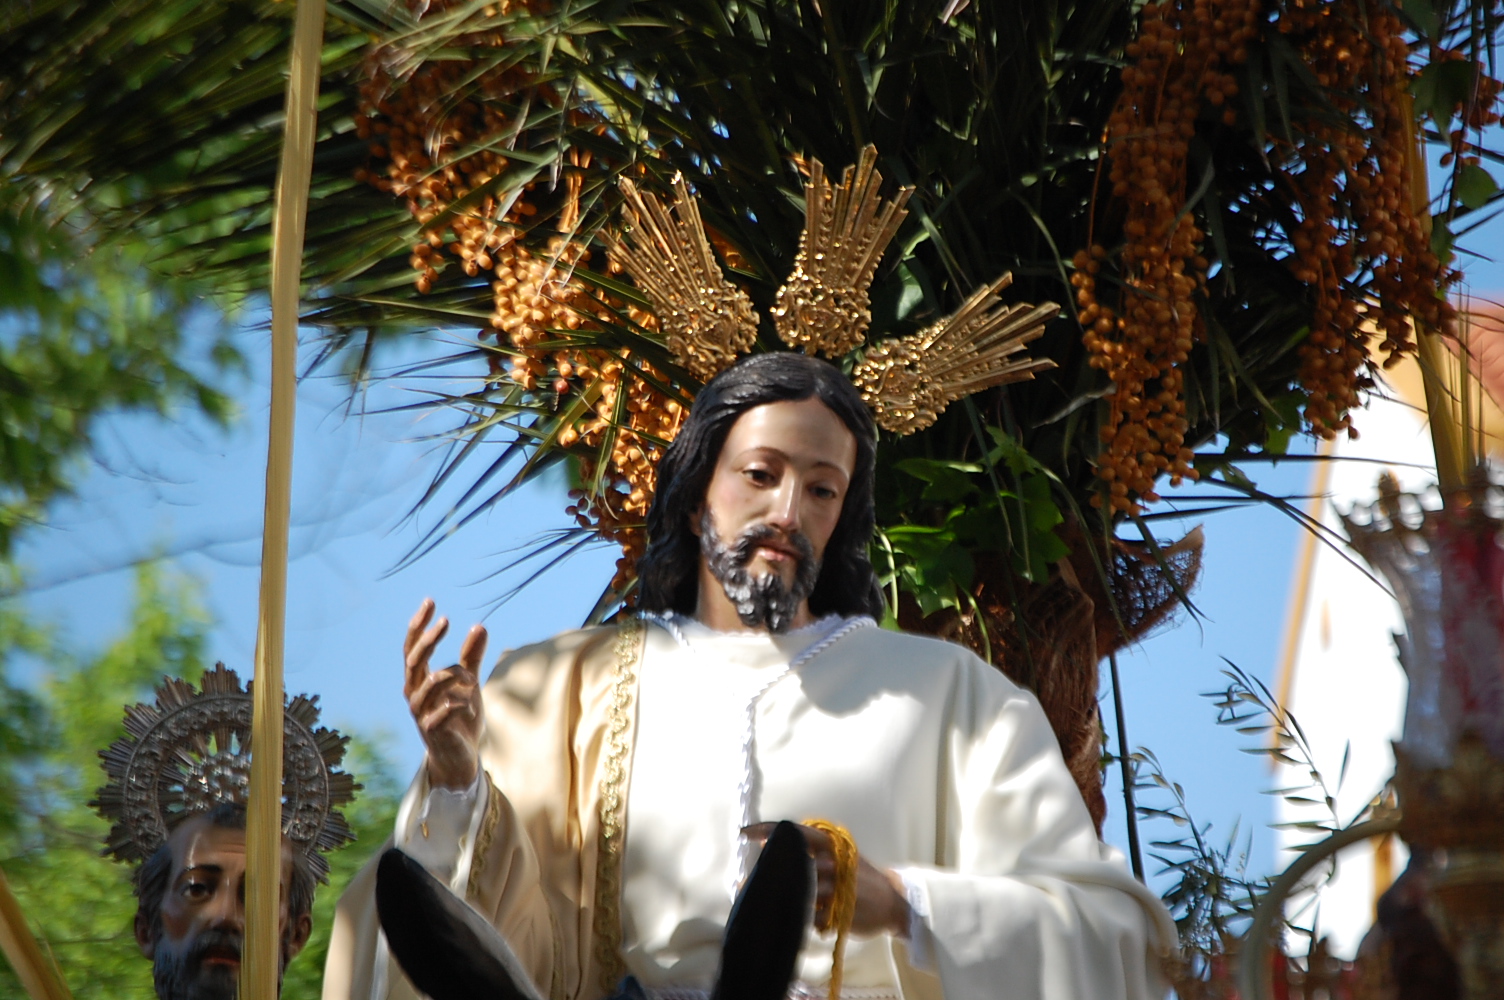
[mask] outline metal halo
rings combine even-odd
[[[112,823],[104,852],[124,862],[143,862],[163,844],[180,821],[225,803],[246,804],[251,744],[252,699],[248,682],[243,689],[237,673],[220,663],[204,674],[200,687],[174,678],[163,678],[154,706],[142,702],[125,710],[125,734],[100,753],[108,780],[90,804]],[[321,853],[355,838],[337,807],[350,801],[357,786],[350,775],[338,770],[348,739],[329,729],[317,727],[317,699],[300,695],[287,703],[284,718],[284,752],[282,830],[297,850],[307,855],[315,877],[326,881],[329,866]]]

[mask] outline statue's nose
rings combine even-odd
[[[773,497],[772,508],[769,513],[767,522],[787,533],[792,533],[800,528],[799,490],[795,481],[790,476],[779,488]]]

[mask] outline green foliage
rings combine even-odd
[[[384,739],[369,740],[354,736],[347,749],[344,768],[357,777],[364,787],[343,811],[357,838],[355,842],[332,854],[329,884],[319,887],[315,900],[312,935],[304,951],[289,964],[281,993],[283,1000],[319,1000],[336,904],[345,887],[362,866],[379,851],[394,828],[398,804],[403,790],[391,761],[383,752]]]
[[[108,825],[86,805],[104,779],[97,753],[121,734],[122,706],[151,698],[154,685],[165,674],[196,680],[206,666],[207,619],[195,599],[193,582],[148,566],[137,572],[135,597],[126,633],[95,654],[80,654],[57,643],[48,633],[28,624],[14,605],[0,605],[0,696],[27,713],[19,720],[8,711],[0,720],[0,788],[8,826],[0,829],[0,864],[40,938],[49,944],[78,1000],[148,1000],[154,996],[150,964],[139,954],[132,928],[135,908],[130,869],[100,855]],[[291,1000],[317,999],[334,903],[352,874],[390,832],[398,793],[389,763],[374,745],[355,740],[345,763],[367,787],[346,812],[359,843],[332,856],[331,885],[320,887],[315,903],[315,933],[304,953],[289,966],[283,995]],[[11,677],[22,656],[45,663],[47,674],[36,693],[17,687]],[[0,997],[24,996],[9,968],[0,963]]]
[[[1178,836],[1149,841],[1152,857],[1164,866],[1159,874],[1174,873],[1175,879],[1161,897],[1175,920],[1183,954],[1195,978],[1211,976],[1216,956],[1226,954],[1230,945],[1247,927],[1259,894],[1267,888],[1268,880],[1251,878],[1247,870],[1249,844],[1246,838],[1240,846],[1236,824],[1224,842],[1213,841],[1210,825],[1198,823],[1191,814],[1182,786],[1166,777],[1156,755],[1142,747],[1132,756],[1137,792],[1158,792],[1170,799],[1164,806],[1140,805],[1137,810],[1141,819],[1169,821],[1183,832]]]
[[[1455,187],[1458,200],[1469,209],[1477,209],[1486,206],[1499,189],[1491,175],[1479,165],[1468,164],[1463,166],[1456,178]]]
[[[279,154],[293,5],[275,0],[234,0],[205,4],[189,0],[32,0],[0,9],[0,178],[18,179],[58,193],[63,212],[84,209],[107,239],[138,238],[148,248],[152,272],[193,278],[222,305],[266,288],[272,199]],[[328,26],[313,197],[307,220],[307,271],[315,286],[325,285],[337,274],[366,273],[374,290],[406,266],[398,254],[412,226],[403,208],[351,177],[367,155],[352,133],[356,72],[369,30],[410,23],[404,5],[376,0],[333,1]],[[396,21],[373,21],[361,8],[383,12]],[[373,277],[367,270],[388,257],[390,266]]]
[[[986,432],[994,444],[980,462],[961,462],[942,458],[906,457],[884,465],[880,537],[872,550],[884,586],[913,593],[924,615],[943,609],[970,610],[968,593],[975,572],[974,553],[987,552],[1008,555],[1013,571],[1026,581],[1047,580],[1050,566],[1069,552],[1056,530],[1065,520],[1054,498],[1051,473],[1001,428],[989,427]]]
[[[47,733],[40,699],[35,693],[15,683],[4,666],[15,656],[42,658],[50,647],[51,635],[36,626],[13,604],[0,603],[0,654],[5,658],[0,664],[0,843],[18,832],[21,822],[26,781],[25,767],[36,758],[47,744]]]
[[[1421,41],[1431,47],[1434,57],[1411,82],[1410,91],[1419,117],[1430,121],[1427,137],[1448,150],[1441,162],[1446,171],[1442,179],[1438,209],[1433,218],[1432,246],[1444,261],[1453,260],[1456,241],[1474,226],[1478,213],[1494,204],[1501,196],[1498,183],[1482,162],[1500,162],[1499,152],[1485,144],[1485,132],[1497,127],[1497,106],[1491,121],[1482,113],[1481,98],[1496,91],[1498,71],[1494,41],[1500,29],[1498,15],[1492,7],[1463,0],[1405,0],[1399,7]]]
[[[129,630],[96,655],[79,655],[54,643],[39,652],[48,672],[34,701],[50,738],[26,760],[5,759],[0,766],[26,778],[18,829],[0,841],[0,857],[15,894],[41,938],[49,944],[76,997],[152,998],[150,967],[138,952],[131,926],[135,909],[129,869],[100,856],[108,825],[85,805],[104,779],[96,753],[119,735],[122,706],[148,698],[154,683],[164,672],[195,680],[202,673],[207,622],[195,600],[189,581],[169,578],[150,565],[138,571]],[[7,969],[0,971],[0,994],[20,997],[20,987]],[[8,669],[17,648],[0,647]]]
[[[1183,952],[1193,977],[1207,978],[1231,944],[1245,932],[1255,909],[1275,879],[1248,873],[1249,835],[1240,840],[1237,827],[1220,843],[1212,837],[1210,825],[1198,823],[1192,816],[1183,788],[1167,777],[1154,753],[1142,747],[1131,757],[1140,819],[1173,823],[1179,833],[1150,841],[1151,856],[1164,866],[1158,874],[1172,874],[1174,879],[1162,898],[1176,920]],[[1325,810],[1325,818],[1280,824],[1277,828],[1298,830],[1312,834],[1316,840],[1369,819],[1372,811],[1368,807],[1344,822],[1336,811],[1336,790],[1340,789],[1349,762],[1345,753],[1334,790],[1316,763],[1301,724],[1262,683],[1230,661],[1225,661],[1226,688],[1204,694],[1216,708],[1216,722],[1258,742],[1243,750],[1306,775],[1306,782],[1269,791],[1298,807]],[[1298,934],[1310,933],[1286,920],[1285,929]],[[1335,875],[1335,863],[1325,865],[1324,878]]]
[[[143,246],[130,240],[98,246],[94,234],[78,229],[79,217],[57,218],[48,203],[29,198],[0,178],[0,559],[10,554],[18,529],[41,518],[46,502],[69,491],[79,460],[90,448],[95,418],[107,411],[145,411],[168,417],[176,404],[185,403],[223,424],[231,415],[230,401],[210,380],[240,363],[238,354],[217,324],[200,322],[199,329],[211,331],[210,344],[188,344],[186,328],[199,311],[189,284],[155,278],[145,266]],[[206,374],[195,371],[188,355],[197,355]]]

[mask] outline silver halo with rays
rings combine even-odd
[[[99,753],[108,779],[90,805],[112,823],[104,852],[123,862],[142,862],[165,843],[173,828],[184,819],[227,803],[245,805],[249,784],[252,706],[250,683],[242,687],[238,674],[218,662],[198,686],[170,677],[157,687],[155,704],[140,703],[125,710],[125,735]],[[295,848],[307,856],[314,877],[327,882],[328,863],[321,853],[355,839],[338,807],[349,802],[359,787],[350,775],[337,769],[349,739],[328,728],[318,727],[317,697],[298,696],[287,703],[285,712],[282,829]]]

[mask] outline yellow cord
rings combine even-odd
[[[859,854],[853,837],[845,827],[829,821],[818,819],[807,819],[805,825],[823,832],[831,838],[834,863],[834,889],[831,904],[823,919],[817,913],[816,928],[820,933],[829,933],[833,928],[836,935],[827,1000],[839,1000],[843,974],[844,952],[847,937],[855,915],[857,892],[857,878]]]

